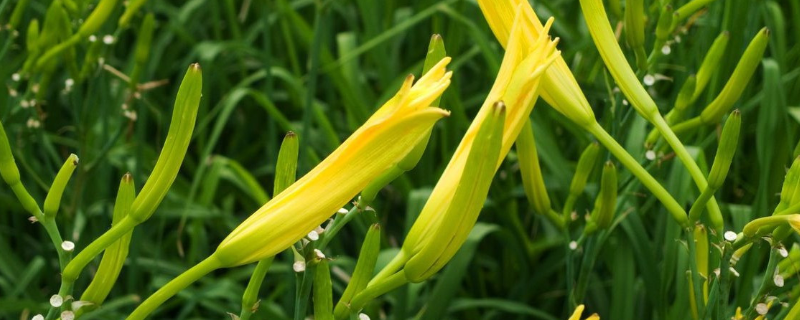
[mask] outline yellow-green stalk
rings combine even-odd
[[[0,174],[4,180],[10,187],[22,206],[24,210],[36,218],[40,221],[44,221],[44,216],[35,201],[21,182],[20,173],[13,156],[11,149],[9,140],[1,121],[0,121]]]
[[[313,289],[314,320],[334,320],[333,312],[332,289],[329,264],[328,260],[323,258],[319,260],[314,272]]]
[[[121,30],[127,27],[133,17],[146,2],[148,0],[132,0],[128,2],[125,10],[118,21],[118,25]]]
[[[655,103],[639,81],[628,63],[617,42],[606,15],[602,0],[580,0],[581,7],[591,35],[606,66],[624,94],[640,115],[653,124],[677,155],[689,172],[699,190],[704,190],[708,184],[705,177],[697,164],[692,157],[661,115]],[[722,221],[721,211],[716,201],[712,196],[708,203],[708,210],[713,221]],[[721,232],[724,226],[715,224],[714,228]]]
[[[117,6],[118,0],[100,0],[96,7],[89,16],[88,16],[75,34],[65,41],[51,48],[43,54],[43,56],[36,61],[36,69],[42,69],[46,63],[60,54],[65,50],[69,49],[82,40],[97,32],[113,11]]]
[[[373,274],[380,250],[380,226],[377,224],[373,224],[368,231],[360,251],[356,265],[349,282],[336,305],[334,309],[334,314],[337,319],[347,319],[351,312],[350,306],[353,298],[367,287],[367,285],[372,278]]]
[[[45,217],[47,219],[54,219],[58,211],[63,193],[68,182],[79,162],[78,158],[75,154],[71,154],[67,159],[58,172],[49,190],[45,199],[43,208]]]

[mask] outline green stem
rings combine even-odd
[[[703,299],[704,295],[702,287],[702,282],[697,265],[696,256],[696,247],[694,233],[691,228],[685,229],[687,236],[687,244],[689,251],[688,255],[692,282],[692,286],[690,289],[694,294],[694,298],[697,309],[697,314],[700,315],[704,313],[705,305]]]
[[[708,184],[704,175],[697,164],[688,152],[685,147],[669,127],[664,118],[659,115],[653,118],[652,122],[679,158],[686,168],[693,179],[699,190],[705,190]],[[710,221],[714,224],[714,228],[720,233],[723,229],[721,211],[716,201],[713,196],[708,200],[707,207],[709,214]]]
[[[704,124],[699,116],[679,123],[672,126],[672,131],[675,135],[682,134],[686,133],[695,129],[703,125]]]
[[[128,316],[127,320],[142,320],[151,313],[168,299],[176,294],[183,289],[207,274],[221,267],[222,263],[213,255],[207,258],[163,286],[157,291],[149,297]]]
[[[773,275],[780,259],[777,249],[771,247],[768,265],[766,270],[756,297],[752,301],[745,314],[745,319],[753,319],[755,315],[755,305],[764,301],[769,291],[774,288]]]
[[[257,309],[258,297],[259,292],[265,276],[270,267],[274,257],[274,256],[262,260],[258,262],[251,276],[242,298],[242,308],[239,319],[242,320],[248,320]]]
[[[398,272],[382,281],[368,286],[365,290],[362,291],[354,297],[349,306],[351,313],[359,312],[368,302],[381,295],[389,292],[407,283],[408,282],[403,272]]]
[[[130,216],[126,216],[118,223],[114,225],[107,231],[91,243],[74,258],[64,269],[62,277],[64,282],[74,282],[79,276],[84,267],[89,263],[104,250],[124,235],[131,231],[138,223]]]
[[[565,225],[570,225],[568,224],[572,221],[571,217],[571,214],[574,208],[574,205],[577,200],[577,195],[570,193],[565,201],[564,206],[562,212],[562,218],[564,222]]]
[[[696,200],[692,206],[689,212],[689,220],[691,224],[699,220],[703,211],[703,208],[705,208],[709,200],[714,194],[715,190],[709,187],[706,187],[701,194]]]
[[[661,202],[679,224],[685,228],[690,226],[686,213],[681,206],[657,180],[653,177],[615,140],[601,127],[599,123],[596,122],[584,128],[591,133],[636,177],[640,180],[645,187],[652,192],[655,197]]]
[[[316,245],[319,250],[323,250],[336,234],[350,221],[356,216],[359,211],[358,207],[355,206],[344,215],[337,215],[329,228],[322,233],[319,240]]]

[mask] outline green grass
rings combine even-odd
[[[29,21],[36,18],[41,26],[50,1],[30,0],[17,31],[0,29],[0,114],[25,186],[41,205],[58,170],[71,152],[80,156],[80,163],[66,188],[56,220],[62,235],[80,250],[109,228],[119,179],[129,171],[140,188],[152,170],[166,135],[179,82],[189,64],[198,61],[203,69],[203,94],[194,136],[177,179],[152,218],[135,229],[126,265],[103,308],[80,319],[121,319],[160,286],[211,254],[222,239],[269,198],[279,148],[286,131],[297,132],[300,140],[298,176],[302,176],[340,144],[394,93],[408,73],[420,76],[431,34],[441,34],[452,62],[453,82],[440,103],[453,114],[437,124],[425,153],[418,165],[382,191],[374,204],[382,235],[379,267],[391,259],[494,81],[503,53],[475,1],[399,1],[223,0],[147,1],[126,30],[116,28],[123,9],[116,8],[96,36],[113,35],[113,45],[100,44],[100,57],[107,68],[96,68],[86,80],[65,91],[70,61],[57,63],[49,86],[41,85],[35,107],[21,107],[36,96],[32,85],[39,78],[14,80],[28,55],[24,42]],[[389,319],[565,319],[572,311],[567,283],[585,277],[584,305],[606,319],[689,319],[690,313],[687,276],[690,260],[683,231],[658,201],[620,165],[617,220],[612,228],[586,241],[576,253],[568,250],[563,232],[532,210],[524,193],[513,148],[495,177],[479,222],[461,250],[439,274],[427,282],[405,286],[368,304],[365,310],[374,319],[385,313]],[[647,88],[664,115],[670,110],[685,79],[696,71],[713,40],[726,29],[731,37],[718,70],[687,114],[695,117],[720,92],[751,38],[765,25],[772,33],[764,59],[733,108],[741,109],[743,126],[730,173],[716,196],[725,217],[725,230],[739,231],[752,219],[769,215],[779,202],[782,183],[800,135],[800,5],[795,1],[755,1],[716,0],[695,21],[650,72],[668,77]],[[556,17],[552,34],[561,38],[558,46],[602,124],[687,210],[699,194],[683,165],[666,148],[656,161],[645,160],[644,139],[652,127],[624,103],[592,42],[577,1],[543,0],[533,3],[539,18]],[[0,184],[0,319],[26,319],[48,310],[48,298],[60,289],[58,257],[41,225],[32,223],[6,183]],[[594,138],[540,100],[530,115],[547,190],[556,212],[562,209],[580,153]],[[242,295],[256,264],[216,271],[167,302],[153,318],[188,319],[221,319],[240,312]],[[276,256],[262,286],[256,319],[296,319],[296,283],[291,252]],[[328,244],[334,305],[346,286],[372,219],[359,215]],[[720,314],[729,319],[737,306],[746,311],[766,276],[770,246],[761,240],[735,265],[740,276],[731,278],[731,295]],[[146,12],[155,14],[156,30],[139,82],[153,85],[135,98],[112,68],[129,75],[134,68],[136,39]],[[679,137],[705,171],[711,168],[721,126],[708,126]],[[614,158],[604,151],[574,208],[580,218],[592,210],[599,185],[601,163]],[[797,275],[769,294],[792,306],[800,294]],[[648,53],[655,39],[656,3],[669,1],[644,1],[648,18],[645,36]],[[85,289],[100,261],[89,265],[75,286],[77,295]],[[5,25],[17,1],[0,0],[0,24]],[[90,43],[83,41],[75,49],[77,67],[82,67]],[[781,319],[789,309],[774,305],[768,318]],[[622,36],[621,44],[630,64],[636,61]],[[135,122],[125,116],[123,106],[136,114]],[[576,226],[569,238],[576,241],[582,232]],[[623,19],[610,12],[612,27]],[[96,1],[74,0],[80,7]],[[788,248],[798,237],[793,234],[786,242]],[[79,26],[71,14],[73,30]]]

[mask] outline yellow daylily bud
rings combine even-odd
[[[547,103],[574,122],[580,125],[588,125],[595,122],[595,116],[589,104],[563,58],[559,56],[542,77],[540,94]],[[507,49],[514,18],[517,12],[521,12],[525,15],[523,21],[531,35],[524,39],[524,43],[529,46],[533,40],[547,33],[527,0],[478,0],[479,5],[488,23],[500,44]]]
[[[457,251],[465,240],[476,221],[487,196],[494,175],[502,141],[506,109],[502,102],[498,102],[493,107],[492,113],[484,119],[471,147],[455,190],[450,200],[451,204],[443,215],[441,224],[426,235],[422,243],[407,243],[411,246],[415,244],[418,248],[406,248],[404,243],[404,250],[412,251],[413,255],[405,265],[404,272],[407,279],[413,282],[419,282],[431,276],[443,267]]]
[[[506,115],[500,152],[495,165],[496,170],[518,136],[533,107],[540,77],[558,54],[554,48],[556,44],[544,35],[535,40],[535,46],[528,47],[524,46],[525,37],[529,36],[527,24],[522,23],[523,18],[521,13],[515,17],[511,39],[495,83],[481,109],[467,131],[414,225],[409,232],[403,247],[409,255],[421,249],[424,237],[442,226],[444,214],[453,202],[451,201],[465,170],[467,159],[481,124],[495,109],[494,105],[498,100],[505,103]],[[552,23],[552,19],[543,30],[547,31]],[[472,229],[470,224],[466,229]]]
[[[451,59],[446,58],[412,86],[413,76],[408,77],[398,93],[382,107],[360,128],[329,156],[311,171],[262,207],[241,224],[222,242],[213,256],[220,260],[222,266],[234,266],[253,262],[276,254],[302,238],[354,197],[372,180],[393,166],[413,149],[437,120],[450,114],[445,110],[429,107],[449,85],[451,74],[444,69]]]

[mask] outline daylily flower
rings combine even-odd
[[[574,312],[570,317],[568,320],[581,320],[581,316],[583,312],[584,308],[583,304],[577,306]],[[587,320],[600,320],[600,316],[596,314],[592,314],[592,315],[584,319]]]
[[[425,137],[436,121],[449,115],[448,111],[430,106],[450,84],[451,72],[444,70],[451,58],[445,57],[414,84],[412,76],[407,77],[397,94],[378,110],[338,148],[307,174],[261,207],[226,237],[212,255],[161,288],[137,308],[127,319],[143,319],[171,296],[206,274],[216,269],[241,265],[261,260],[284,250],[307,235],[353,198],[374,179],[397,164]]]

